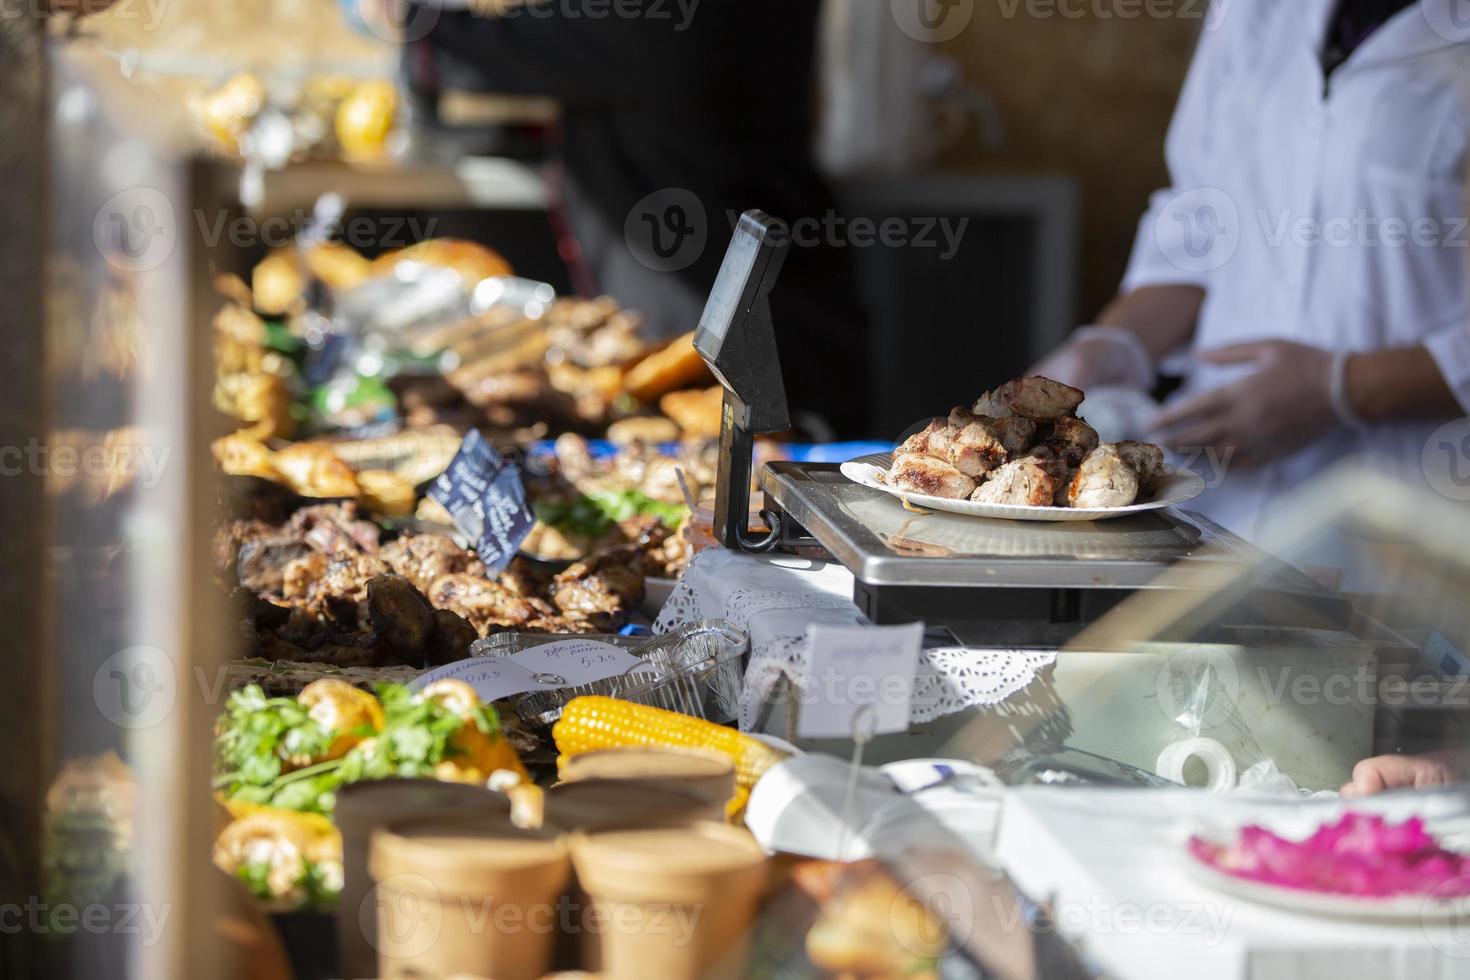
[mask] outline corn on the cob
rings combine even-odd
[[[728,756],[735,764],[737,781],[736,799],[743,802],[756,781],[773,765],[784,758],[785,754],[736,730],[678,713],[604,696],[581,696],[566,705],[552,732],[558,751],[565,757],[599,749],[629,746],[696,748],[714,751]]]

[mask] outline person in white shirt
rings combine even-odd
[[[1155,195],[1142,221],[1121,293],[1097,318],[1032,370],[1083,389],[1119,386],[1153,390],[1162,358],[1185,353],[1188,376],[1154,420],[1152,437],[1222,482],[1189,505],[1249,539],[1263,536],[1274,502],[1341,460],[1354,456],[1402,480],[1440,486],[1470,483],[1470,438],[1432,452],[1435,430],[1470,411],[1470,227],[1466,177],[1470,164],[1470,13],[1460,0],[1214,0],[1168,136],[1166,154],[1173,186]],[[1470,776],[1463,752],[1433,756],[1388,756],[1359,762],[1347,794],[1442,784]]]
[[[1190,505],[1248,538],[1259,537],[1267,505],[1340,459],[1358,455],[1401,478],[1424,478],[1424,446],[1436,427],[1470,410],[1470,232],[1467,228],[1466,174],[1470,148],[1470,20],[1456,0],[1215,0],[1168,136],[1167,154],[1173,187],[1155,195],[1144,219],[1118,299],[1033,370],[1079,387],[1153,387],[1160,358],[1188,350],[1189,376],[1156,419],[1154,437],[1191,458],[1207,454],[1225,466],[1224,483]],[[1446,454],[1443,465],[1470,467]]]

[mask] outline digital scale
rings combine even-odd
[[[922,622],[951,629],[960,640],[1010,646],[1060,646],[1127,596],[1144,589],[1217,591],[1222,581],[1245,578],[1243,606],[1221,612],[1250,624],[1343,629],[1351,619],[1350,603],[1200,516],[1171,508],[1098,522],[1057,523],[998,520],[908,510],[895,498],[847,480],[834,464],[770,462],[758,476],[767,531],[756,536],[749,527],[753,438],[783,432],[790,426],[769,301],[790,242],[781,221],[754,210],[741,217],[693,342],[724,388],[714,535],[727,548],[756,552],[821,550],[854,573],[854,602],[875,624]]]

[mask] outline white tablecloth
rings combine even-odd
[[[699,619],[727,619],[751,635],[751,655],[740,700],[741,730],[753,730],[761,705],[783,678],[799,684],[807,662],[806,633],[810,623],[849,625],[867,622],[852,601],[854,576],[839,564],[786,556],[758,556],[712,548],[696,555],[658,617],[654,631],[660,633]],[[978,649],[953,646],[929,646],[922,652],[916,672],[910,716],[911,724],[930,721],[970,707],[998,704],[1030,685],[1039,671],[1055,662],[1055,650]]]

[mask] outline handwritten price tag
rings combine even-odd
[[[637,668],[652,669],[645,661],[615,646],[600,641],[572,639],[541,645],[508,657],[474,657],[438,668],[423,674],[410,684],[411,689],[417,691],[440,679],[458,679],[470,684],[484,703],[528,692],[575,687],[627,673]]]
[[[842,738],[904,731],[908,727],[915,671],[925,632],[922,622],[893,627],[810,625],[806,636],[810,655],[802,693],[797,734],[803,738]]]

